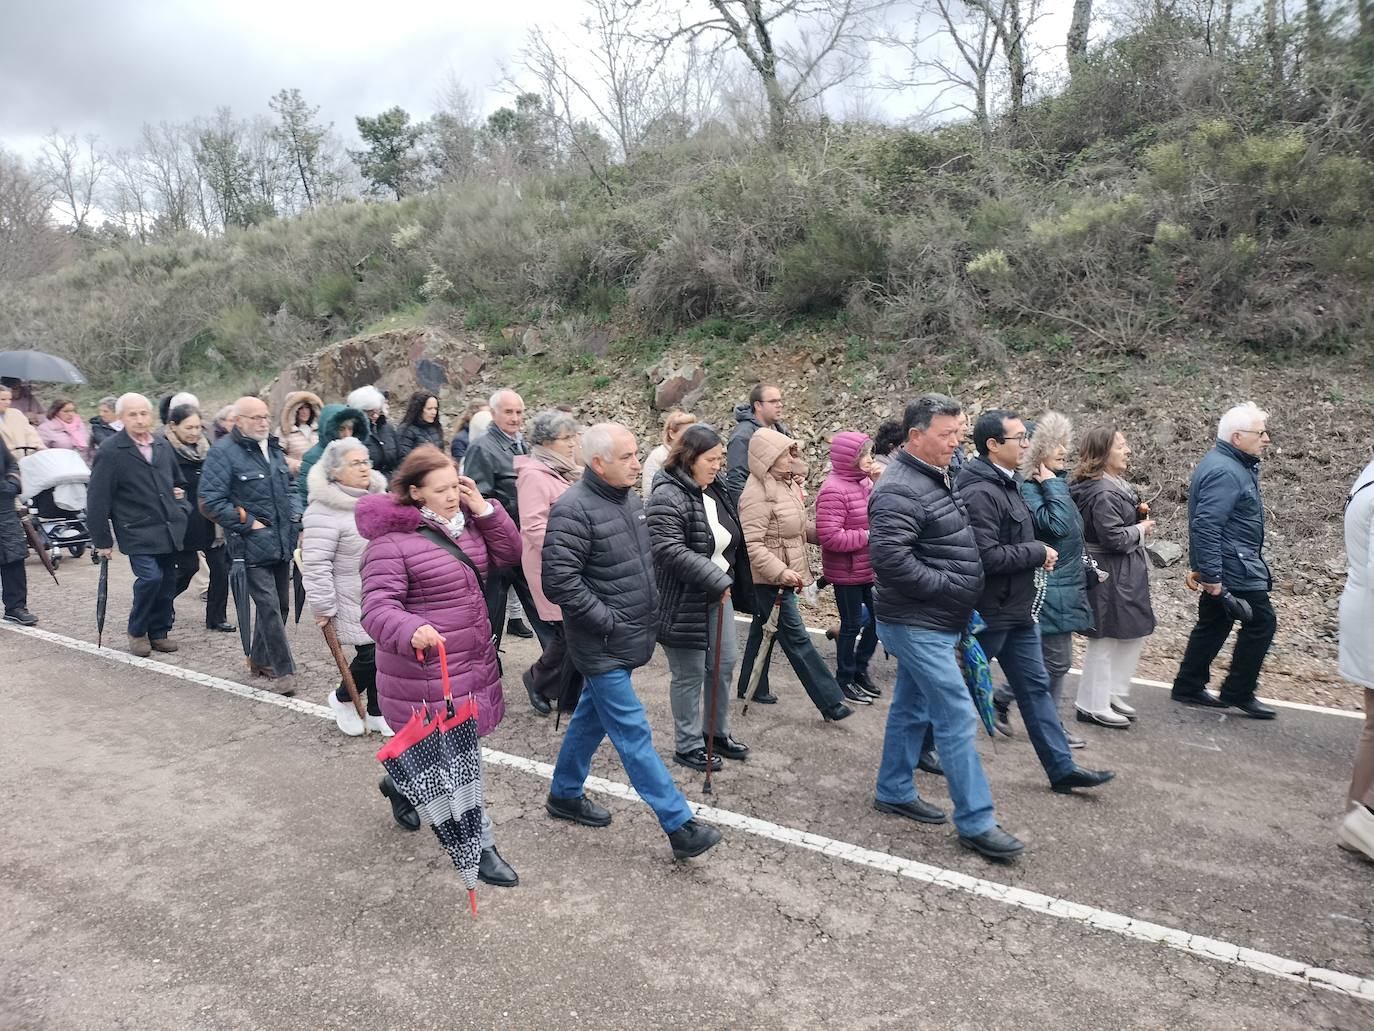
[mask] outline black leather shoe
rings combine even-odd
[[[207,623],[206,628],[211,631],[225,633],[231,633],[236,631],[237,627],[226,622],[220,622],[218,623]]]
[[[527,670],[522,676],[522,681],[534,711],[541,716],[547,716],[551,711],[551,703],[535,690],[531,673]]]
[[[840,683],[840,690],[847,700],[857,705],[872,705],[872,698],[865,692],[853,684],[845,683]]]
[[[509,619],[506,628],[506,633],[516,637],[527,639],[532,638],[535,636],[531,628],[521,619]]]
[[[485,884],[500,887],[513,887],[519,884],[518,874],[500,855],[494,846],[482,850],[478,870],[478,879]]]
[[[612,814],[606,809],[593,803],[584,796],[568,799],[558,798],[550,794],[546,799],[546,812],[554,818],[566,820],[588,827],[604,827],[612,822]]]
[[[37,618],[32,615],[26,607],[21,606],[4,612],[4,621],[11,622],[25,626],[35,626],[38,622]]]
[[[1052,790],[1057,793],[1069,793],[1075,788],[1085,788],[1098,786],[1113,779],[1115,775],[1113,771],[1093,771],[1076,766],[1069,774],[1051,783]]]
[[[394,820],[401,829],[410,832],[418,831],[421,826],[421,820],[418,813],[396,786],[390,775],[386,775],[379,782],[378,786],[380,793],[390,801]]]
[[[1274,719],[1277,715],[1276,710],[1263,704],[1253,697],[1246,700],[1229,703],[1235,708],[1245,715],[1251,718],[1265,720]]]
[[[847,718],[853,714],[853,710],[843,703],[836,703],[832,708],[822,713],[824,720],[828,722],[836,722]]]
[[[1222,700],[1216,695],[1204,689],[1194,694],[1186,694],[1171,692],[1171,700],[1184,704],[1202,707],[1221,708],[1228,708],[1228,703]]]
[[[693,819],[689,819],[686,823],[668,835],[675,860],[683,860],[699,856],[715,846],[721,839],[720,831],[709,825],[699,824]]]
[[[881,690],[872,680],[867,672],[861,672],[856,675],[854,679],[855,685],[874,698],[881,697]]]
[[[767,705],[776,704],[779,699],[770,692],[764,691],[756,691],[751,700],[754,703]]]
[[[1016,858],[1024,849],[1023,843],[996,825],[976,836],[959,835],[958,840],[961,846],[977,852],[988,858],[996,860],[1008,860]]]
[[[947,820],[946,812],[919,799],[902,803],[893,803],[875,799],[872,806],[876,811],[904,817],[920,823],[933,824],[944,824]]]
[[[674,761],[679,764],[704,773],[707,769],[707,754],[704,747],[699,747],[689,752],[674,751]],[[723,765],[723,761],[719,755],[713,755],[710,767],[713,772],[719,771]]]
[[[994,699],[995,719],[994,725],[997,732],[1008,738],[1012,738],[1016,735],[1009,718],[1009,703],[996,698]]]
[[[933,750],[922,753],[917,764],[918,769],[927,773],[938,776],[944,776],[944,772],[937,753]]]
[[[714,754],[731,760],[744,760],[750,752],[749,746],[737,741],[731,737],[714,736],[712,742],[712,750]]]

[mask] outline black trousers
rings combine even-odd
[[[24,558],[14,562],[0,565],[0,592],[3,598],[3,608],[5,613],[27,608],[27,577]]]
[[[511,568],[493,571],[488,575],[486,597],[488,613],[495,640],[495,647],[499,651],[506,624],[506,606],[509,589],[515,590],[531,627],[542,647],[547,647],[551,632],[547,623],[538,617],[535,603],[522,568],[518,565]]]
[[[205,621],[207,626],[227,623],[227,606],[229,594],[228,569],[229,564],[224,546],[207,549],[203,552],[210,579],[207,596]],[[193,550],[176,553],[176,597],[185,592],[199,571],[200,566],[199,557],[202,553]]]
[[[1247,701],[1255,696],[1261,668],[1277,628],[1277,618],[1266,591],[1232,591],[1233,595],[1248,602],[1253,610],[1253,620],[1242,624],[1236,638],[1230,670],[1220,687],[1220,698],[1230,703]],[[1206,688],[1210,675],[1210,667],[1224,645],[1235,623],[1220,599],[1204,592],[1199,599],[1198,620],[1190,635],[1173,687],[1173,693],[1179,695],[1196,694]]]
[[[540,656],[525,674],[526,682],[533,691],[551,703],[557,703],[564,680],[564,666],[566,659],[566,639],[561,622],[548,622],[549,637]]]
[[[294,675],[295,669],[285,628],[290,609],[290,561],[283,561],[263,566],[247,566],[248,587],[254,614],[252,641],[250,658],[256,665],[269,667],[279,676]]]
[[[373,716],[380,716],[377,695],[375,653],[375,644],[355,646],[355,655],[348,666],[356,687],[361,695],[365,696],[367,713]],[[335,697],[341,702],[352,704],[346,686],[340,681]]]

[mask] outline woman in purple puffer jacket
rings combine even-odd
[[[354,511],[359,534],[368,540],[362,564],[362,625],[376,646],[378,702],[385,720],[398,731],[426,703],[432,713],[443,708],[443,690],[436,645],[443,642],[454,697],[471,694],[476,702],[479,737],[490,733],[503,717],[505,706],[482,583],[494,570],[515,565],[521,558],[521,538],[505,509],[484,499],[471,479],[459,475],[453,459],[429,444],[413,449],[393,475],[389,493],[360,498]],[[515,886],[519,877],[496,851],[490,817],[483,810],[480,880],[498,886]],[[387,776],[378,787],[391,802],[395,820],[403,829],[418,830],[420,818]],[[431,535],[454,541],[471,562],[471,567]],[[426,652],[423,663],[416,659],[416,649]]]
[[[831,470],[816,498],[816,532],[822,551],[823,575],[834,587],[841,623],[837,644],[837,680],[848,699],[868,703],[881,693],[868,675],[867,667],[878,645],[872,599],[873,574],[869,559],[868,500],[874,484],[871,477],[873,442],[865,433],[844,430],[832,438],[830,450]]]

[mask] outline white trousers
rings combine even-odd
[[[1112,696],[1125,697],[1129,692],[1131,679],[1135,674],[1146,637],[1132,639],[1088,638],[1082,676],[1080,680],[1077,697],[1077,708],[1086,712],[1097,713],[1109,713]]]

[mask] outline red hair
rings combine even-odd
[[[430,474],[445,468],[456,468],[456,464],[452,458],[430,443],[417,447],[409,453],[394,473],[390,482],[390,490],[397,504],[406,504],[418,507],[418,503],[410,496],[410,488],[414,486],[419,487]]]

